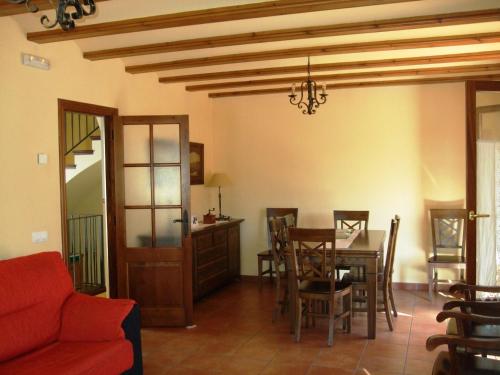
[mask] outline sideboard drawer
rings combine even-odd
[[[228,265],[228,261],[227,256],[224,256],[207,264],[198,268],[198,274],[199,280],[201,283],[212,276],[223,273],[227,273]]]
[[[225,244],[227,240],[227,229],[223,229],[215,231],[214,230],[213,237],[214,244]]]
[[[240,275],[240,223],[244,220],[240,219],[233,219],[233,220],[198,229],[192,231],[193,257],[192,269],[193,275],[193,298],[197,300],[217,289],[227,284]]]
[[[227,255],[227,250],[226,246],[222,245],[221,245],[200,251],[198,251],[197,256],[197,264],[198,268],[205,265],[205,264],[209,263],[215,259],[219,258],[223,256]]]
[[[196,247],[197,251],[203,250],[209,248],[213,246],[213,238],[212,233],[206,233],[208,234],[203,234],[197,237],[196,238]]]

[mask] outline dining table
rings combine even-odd
[[[336,257],[335,262],[336,266],[344,266],[361,267],[366,278],[367,290],[367,335],[368,339],[376,339],[376,326],[378,279],[377,275],[383,272],[384,244],[386,233],[384,230],[357,230],[354,239],[347,241],[337,239],[336,244]],[[292,272],[288,272],[288,283],[290,296],[289,300],[290,305],[294,303],[296,290],[294,279]],[[291,329],[294,330],[295,312],[295,308],[290,306]],[[288,267],[289,271],[293,268]]]

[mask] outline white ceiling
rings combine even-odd
[[[499,8],[500,0],[423,0],[411,2],[298,14],[198,25],[75,40],[83,52],[112,48],[214,36],[281,29],[367,21],[485,9]],[[396,31],[306,39],[176,52],[123,58],[125,65],[132,65],[229,54],[326,45],[450,35],[473,34],[491,32],[500,32],[500,21],[475,24],[429,28],[406,31]],[[150,0],[146,1],[126,0],[113,0],[97,3],[98,11],[96,15],[87,18],[82,22],[77,22],[77,26],[133,18],[232,5],[261,2],[259,1],[225,0],[177,0]],[[311,63],[322,63],[437,55],[470,52],[500,50],[500,43],[492,43],[464,46],[444,47],[376,52],[369,52],[311,57]],[[294,58],[172,70],[157,73],[159,77],[165,76],[233,70],[306,64],[306,58]],[[14,17],[26,32],[44,30],[39,23],[40,14],[22,14]],[[488,61],[477,61],[464,63],[426,65],[419,68],[427,68],[435,66],[480,64]],[[48,18],[53,18],[53,12],[47,11]],[[409,69],[408,65],[396,69]],[[362,70],[384,70],[379,68]],[[99,60],[92,63],[99,64]]]

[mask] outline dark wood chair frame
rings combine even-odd
[[[459,278],[462,283],[465,279],[466,260],[465,245],[467,234],[467,209],[430,209],[430,214],[432,237],[432,254],[428,259],[428,276],[429,298],[431,299],[433,295],[433,291],[436,291],[439,283],[446,280],[439,280],[437,270],[440,268],[447,268],[458,269],[460,274]],[[436,233],[437,229],[436,222],[442,222],[449,230],[449,235],[444,238],[451,242],[455,242],[457,246],[446,246],[447,244],[442,242],[442,238],[437,238]],[[441,249],[457,249],[459,255],[442,255]]]
[[[368,229],[369,215],[369,211],[360,211],[338,210],[333,210],[334,224],[334,229],[349,229],[353,230],[358,229]]]
[[[300,342],[302,321],[303,315],[309,322],[309,317],[316,318],[328,318],[328,346],[333,345],[335,322],[342,318],[343,326],[347,333],[351,332],[352,310],[352,286],[335,281],[335,258],[336,254],[335,243],[335,229],[289,228],[287,252],[291,258],[294,294],[295,298],[295,341]],[[342,301],[342,312],[335,316],[336,306],[339,301]]]
[[[264,275],[269,275],[270,280],[272,283],[273,278],[276,274],[274,264],[274,259],[270,248],[269,250],[262,251],[257,254],[258,260],[258,274],[259,290],[263,289],[262,288],[262,283]],[[298,208],[266,208],[266,223],[268,230],[268,237],[271,241],[271,238],[269,228],[269,219],[273,217],[282,217],[291,214],[294,216],[295,221],[295,225],[297,225],[298,215]],[[264,269],[264,264],[265,262],[269,263],[267,269]]]
[[[369,211],[336,210],[333,211],[334,227],[336,229],[347,229],[352,230],[361,229],[368,230],[369,215]],[[341,278],[340,270],[349,271],[353,274],[360,275],[363,271],[362,269],[357,267],[349,266],[343,265],[345,266],[337,266],[336,270],[337,274],[337,279]]]
[[[279,313],[284,314],[288,307],[288,265],[286,261],[286,252],[287,228],[283,220],[270,218],[269,221],[269,226],[271,241],[271,250],[273,259],[275,274],[275,301],[273,313],[273,322],[276,321]],[[284,269],[282,272],[280,269],[283,264]],[[282,293],[282,282],[283,284],[283,297],[281,297]]]
[[[398,316],[394,298],[392,280],[398,232],[400,223],[400,217],[397,215],[391,220],[390,233],[387,248],[386,258],[383,273],[378,275],[382,291],[382,297],[381,301],[377,301],[377,312],[385,312],[386,318],[390,331],[393,331],[393,325],[391,313],[391,308],[394,318]],[[366,290],[367,285],[366,281],[353,279],[352,288],[354,293],[353,301],[366,304],[367,298],[365,294],[356,294],[356,291],[361,290]],[[361,308],[354,307],[352,312],[366,312],[367,310],[366,306],[359,307]]]

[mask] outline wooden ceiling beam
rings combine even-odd
[[[39,43],[45,43],[120,34],[194,25],[274,16],[321,11],[406,2],[422,0],[289,0],[285,1],[272,1],[206,9],[139,18],[108,22],[77,27],[69,32],[58,29],[47,31],[27,33],[28,40]]]
[[[408,49],[453,46],[500,42],[500,32],[463,35],[442,36],[423,38],[399,39],[369,42],[331,45],[275,50],[257,52],[211,56],[207,57],[177,60],[157,63],[125,66],[125,70],[133,74],[163,71],[171,69],[191,68],[205,66],[283,59],[314,56],[381,51]]]
[[[500,59],[500,50],[493,51],[429,56],[392,59],[370,60],[335,63],[311,64],[311,70],[315,72],[322,71],[387,67],[447,63]],[[305,71],[305,65],[297,65],[295,66],[277,67],[218,72],[171,76],[158,78],[160,83],[188,82],[225,79],[240,78],[256,76],[279,75],[285,74],[302,73]]]
[[[486,75],[475,75],[465,76],[443,77],[427,78],[415,79],[393,80],[380,81],[356,82],[333,84],[327,85],[327,89],[359,88],[368,87],[393,86],[407,85],[424,84],[450,83],[463,82],[469,80],[500,80],[500,73],[494,73]],[[280,93],[285,93],[291,90],[288,88],[270,88],[268,89],[249,90],[226,92],[216,92],[207,94],[211,98],[219,98],[241,96],[260,95]]]
[[[391,77],[428,75],[449,74],[466,73],[496,71],[500,71],[500,63],[496,64],[486,64],[463,66],[444,67],[436,68],[414,69],[409,69],[382,71],[378,71],[354,73],[331,74],[323,75],[315,75],[311,77],[317,82],[354,79],[381,78]],[[186,86],[186,91],[200,91],[217,90],[253,86],[284,84],[289,85],[294,82],[301,82],[307,79],[306,75],[262,80],[254,80],[230,82],[196,85]]]
[[[28,13],[30,12],[24,4],[15,4],[9,3],[5,1],[0,2],[0,17],[9,16],[20,14]],[[32,0],[31,3],[37,6],[41,11],[46,10],[54,9],[50,2],[46,0]],[[97,2],[109,1],[107,0],[94,0]]]
[[[269,31],[220,36],[141,45],[84,52],[83,57],[92,60],[98,60],[164,53],[180,51],[260,43],[334,36],[366,33],[407,30],[423,28],[457,25],[496,21],[500,21],[500,9],[483,10],[432,15],[383,20],[322,26],[275,30]]]

